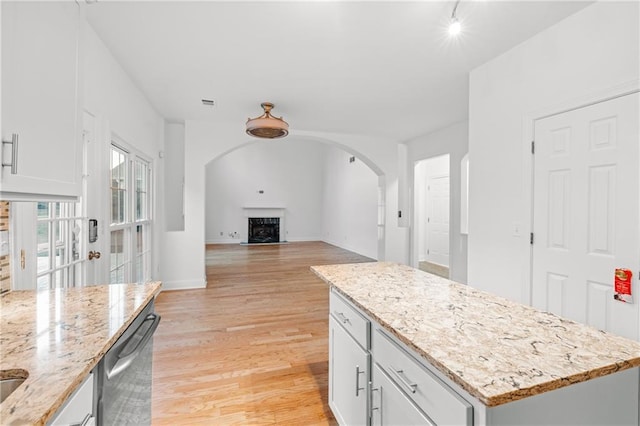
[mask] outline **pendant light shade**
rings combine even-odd
[[[255,137],[272,139],[284,137],[288,135],[288,129],[289,125],[281,118],[271,116],[271,110],[274,106],[274,104],[267,102],[261,104],[264,111],[264,114],[259,117],[247,120],[246,127],[246,133]]]

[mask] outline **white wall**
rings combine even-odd
[[[324,169],[324,182],[322,207],[323,217],[323,240],[329,243],[374,259],[378,258],[378,176],[365,164],[355,156],[355,161],[350,162],[351,154],[335,147],[328,147]]]
[[[639,17],[639,2],[600,2],[592,5],[539,34],[497,58],[475,69],[470,76],[469,136],[470,184],[469,239],[469,284],[516,301],[527,303],[528,299],[530,210],[530,188],[525,187],[531,159],[526,153],[527,136],[525,129],[527,116],[538,110],[583,97],[637,79],[640,74]],[[513,224],[522,224],[521,237],[513,236]]]
[[[83,26],[84,72],[84,105],[86,110],[97,116],[101,116],[108,120],[111,131],[131,145],[153,159],[157,159],[159,150],[163,144],[163,135],[164,121],[116,60],[89,24],[85,22]]]
[[[158,158],[158,153],[162,148],[164,136],[164,123],[162,118],[153,108],[142,93],[132,81],[88,23],[84,22],[82,28],[82,51],[84,87],[84,109],[96,117],[99,124],[97,143],[101,144],[96,163],[102,165],[100,170],[94,171],[105,179],[99,180],[94,188],[89,188],[89,203],[99,203],[102,216],[97,217],[100,228],[100,234],[96,248],[104,254],[109,252],[109,238],[108,225],[110,221],[109,212],[108,156],[111,133],[114,133],[128,144],[141,152],[152,160],[156,187],[155,212],[162,211],[162,176],[164,168],[162,163]],[[162,221],[162,214],[157,219],[153,241],[155,255],[152,261],[152,277],[156,279],[160,276],[158,267],[159,253],[158,236]],[[108,280],[108,256],[103,255],[97,267],[103,280]]]
[[[178,123],[165,123],[164,132],[165,136],[163,158],[163,162],[165,167],[164,180],[164,193],[165,203],[163,211],[165,222],[165,230],[170,231],[179,231],[184,230],[184,217],[183,212],[184,202],[183,191],[185,166],[184,155],[185,149],[184,130],[184,124]]]
[[[281,228],[281,239],[289,241],[316,241],[322,239],[322,195],[324,167],[325,145],[317,142],[302,142],[289,139],[268,141],[261,140],[233,151],[211,162],[206,168],[206,243],[240,242],[240,236],[247,227],[247,218],[243,211],[243,207],[270,207],[285,208],[285,229]],[[235,238],[228,235],[234,232],[238,233]]]
[[[461,122],[429,134],[424,135],[407,142],[408,180],[411,186],[410,190],[413,194],[414,170],[413,163],[429,158],[449,154],[450,187],[450,279],[462,283],[467,283],[467,235],[460,234],[460,223],[461,171],[460,167],[461,161],[468,149],[468,126],[466,122]],[[417,226],[413,220],[412,232],[417,231]],[[412,206],[412,217],[415,218],[415,207]],[[412,258],[417,259],[417,252],[412,254]],[[412,235],[412,242],[416,237]]]

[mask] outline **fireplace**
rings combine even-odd
[[[260,218],[248,217],[248,244],[257,243],[276,243],[280,242],[280,217],[262,217]]]

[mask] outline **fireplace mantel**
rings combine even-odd
[[[277,217],[284,218],[286,208],[282,207],[243,207],[244,217]]]

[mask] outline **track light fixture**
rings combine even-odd
[[[457,0],[452,11],[449,28],[449,34],[452,36],[457,36],[461,31],[461,24],[456,15],[457,9],[460,2],[460,0]]]

